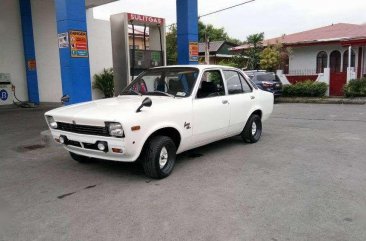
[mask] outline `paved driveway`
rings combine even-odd
[[[103,162],[87,165],[78,164],[59,146],[39,148],[39,131],[47,129],[42,116],[43,110],[0,110],[1,141],[0,178],[0,240],[187,240],[279,240],[340,240],[366,240],[366,106],[278,104],[271,119],[264,123],[264,133],[260,142],[252,145],[242,143],[240,139],[235,137],[206,146],[180,156],[173,174],[169,178],[157,181],[146,178],[140,168],[133,164]]]

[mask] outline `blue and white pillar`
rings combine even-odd
[[[177,34],[178,56],[178,64],[198,64],[198,57],[196,61],[192,61],[192,58],[190,58],[190,43],[198,43],[198,4],[197,0],[176,0],[177,16]]]
[[[23,42],[23,46],[25,61],[26,74],[28,93],[28,101],[35,104],[39,104],[39,97],[38,82],[36,66],[35,48],[34,44],[33,29],[32,18],[31,5],[30,0],[19,0],[20,11],[21,15],[21,19]]]
[[[88,55],[84,56],[81,54],[77,57],[71,57],[71,46],[59,48],[61,73],[63,95],[69,95],[70,100],[67,104],[71,104],[89,101],[92,99],[91,90],[91,82],[89,58]],[[88,32],[87,30],[85,0],[55,0],[56,16],[57,34],[68,33],[72,30]]]

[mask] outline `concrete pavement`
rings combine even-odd
[[[264,125],[264,132],[260,142],[252,145],[245,144],[237,137],[218,142],[179,156],[176,167],[171,176],[163,180],[153,180],[146,178],[138,165],[108,162],[98,162],[87,166],[74,162],[61,146],[43,147],[39,133],[47,128],[42,115],[45,109],[31,110],[0,110],[1,135],[0,182],[0,240],[198,240],[267,240],[271,241],[292,240],[355,240],[366,241],[366,106],[352,105],[276,104],[273,116]]]

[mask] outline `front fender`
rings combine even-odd
[[[176,123],[166,122],[162,122],[158,123],[155,123],[157,124],[151,126],[141,137],[140,141],[138,142],[136,147],[138,151],[139,155],[140,155],[143,148],[146,142],[151,135],[157,131],[166,128],[172,128],[176,129],[179,133],[181,140],[181,144],[184,139],[184,136],[181,129]],[[179,146],[178,149],[179,151]]]

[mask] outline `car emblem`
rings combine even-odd
[[[184,126],[186,129],[190,129],[191,128],[190,123],[185,122],[184,125]]]

